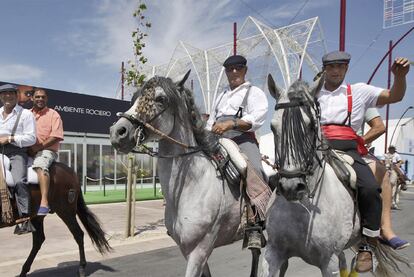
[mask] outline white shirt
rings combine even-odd
[[[347,116],[348,103],[347,100],[347,87],[346,83],[342,83],[337,89],[331,92],[331,91],[326,90],[325,85],[318,94],[318,100],[320,104],[321,114],[321,124],[342,124]],[[383,89],[362,83],[357,83],[352,85],[351,84],[352,99],[352,103],[351,126],[354,131],[358,131],[361,127],[363,123],[365,113],[368,108],[375,107],[379,96]]]
[[[402,161],[401,156],[396,152],[392,153],[394,154],[388,153],[387,153],[384,155],[386,159],[389,159],[393,164],[397,164],[398,162]]]
[[[212,107],[211,113],[206,125],[206,130],[211,130],[211,129],[217,118],[222,116],[235,115],[239,109],[250,86],[250,91],[247,100],[246,106],[243,110],[243,114],[240,119],[253,125],[249,131],[257,131],[265,122],[268,109],[268,102],[265,93],[259,88],[250,84],[250,82],[246,82],[233,90],[228,89],[219,94],[216,98]]]
[[[17,118],[18,113],[23,110],[20,118],[18,124],[16,131],[14,135],[14,141],[12,144],[21,148],[24,147],[28,147],[36,143],[36,126],[35,119],[31,111],[23,108],[17,104],[16,105],[10,114],[8,114],[6,118],[3,118],[4,107],[0,107],[0,136],[7,136],[11,135],[14,126]]]

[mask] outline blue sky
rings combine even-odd
[[[0,80],[28,84],[45,87],[108,97],[114,97],[120,81],[120,63],[129,59],[132,55],[132,41],[130,36],[135,24],[132,14],[137,1],[123,0],[70,0],[1,0],[0,33],[2,37],[0,45]],[[237,21],[240,26],[249,14],[266,24],[279,27],[316,16],[320,18],[328,50],[338,49],[339,31],[339,0],[264,0],[207,0],[203,1],[177,0],[146,0],[148,8],[147,16],[153,25],[145,52],[151,64],[162,64],[168,62],[178,41],[182,40],[203,49],[224,44],[232,39],[232,24]],[[347,0],[346,50],[353,56],[347,82],[366,82],[376,65],[388,49],[388,40],[396,40],[411,27],[413,23],[382,30],[383,10],[383,0]],[[391,117],[398,119],[408,105],[414,105],[414,67],[408,75],[408,89],[403,103],[391,105]],[[414,61],[414,32],[396,47],[394,55],[405,56]],[[373,81],[374,85],[385,87],[387,83],[386,67],[385,62]],[[406,116],[414,116],[413,109]]]

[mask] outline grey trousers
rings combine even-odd
[[[4,150],[4,154],[10,159],[11,168],[11,172],[13,179],[15,183],[15,191],[17,207],[20,215],[21,217],[23,214],[28,215],[30,207],[30,190],[29,185],[27,182],[27,161],[28,157],[25,149],[20,148],[12,146],[6,145]]]
[[[242,153],[244,153],[248,158],[248,160],[258,174],[267,184],[267,177],[264,171],[262,164],[261,155],[258,147],[255,143],[249,142],[244,142],[238,145]]]

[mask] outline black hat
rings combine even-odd
[[[235,55],[228,57],[223,64],[224,67],[235,65],[241,65],[246,66],[247,62],[246,58],[240,55]]]
[[[18,90],[17,86],[10,84],[5,84],[1,86],[0,87],[0,93],[4,92],[8,92],[12,91],[13,92],[17,92]]]
[[[324,66],[330,64],[339,64],[337,63],[349,64],[351,57],[352,56],[348,53],[343,51],[334,51],[324,55],[322,58],[322,62]]]

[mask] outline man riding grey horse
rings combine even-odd
[[[242,153],[246,155],[251,165],[260,179],[259,181],[265,183],[266,177],[263,169],[257,140],[254,132],[260,128],[265,121],[268,108],[268,102],[265,93],[259,88],[245,80],[247,69],[247,62],[246,58],[240,55],[235,55],[227,58],[223,64],[229,84],[229,88],[220,93],[213,104],[212,111],[206,125],[206,129],[223,136],[231,139],[237,143]]]
[[[366,272],[372,270],[372,252],[371,247],[377,243],[377,238],[380,234],[381,216],[381,207],[380,188],[368,166],[361,157],[365,152],[363,139],[354,133],[360,128],[367,108],[376,106],[380,106],[401,101],[404,96],[406,88],[406,75],[409,70],[409,61],[404,58],[397,58],[391,68],[394,75],[394,84],[390,90],[380,88],[361,83],[347,85],[344,81],[351,57],[347,52],[337,51],[324,55],[322,59],[325,75],[325,83],[317,96],[321,110],[321,122],[324,134],[332,148],[344,151],[355,160],[353,167],[357,175],[357,199],[361,217],[362,232],[364,239],[358,252],[356,267],[357,271]]]

